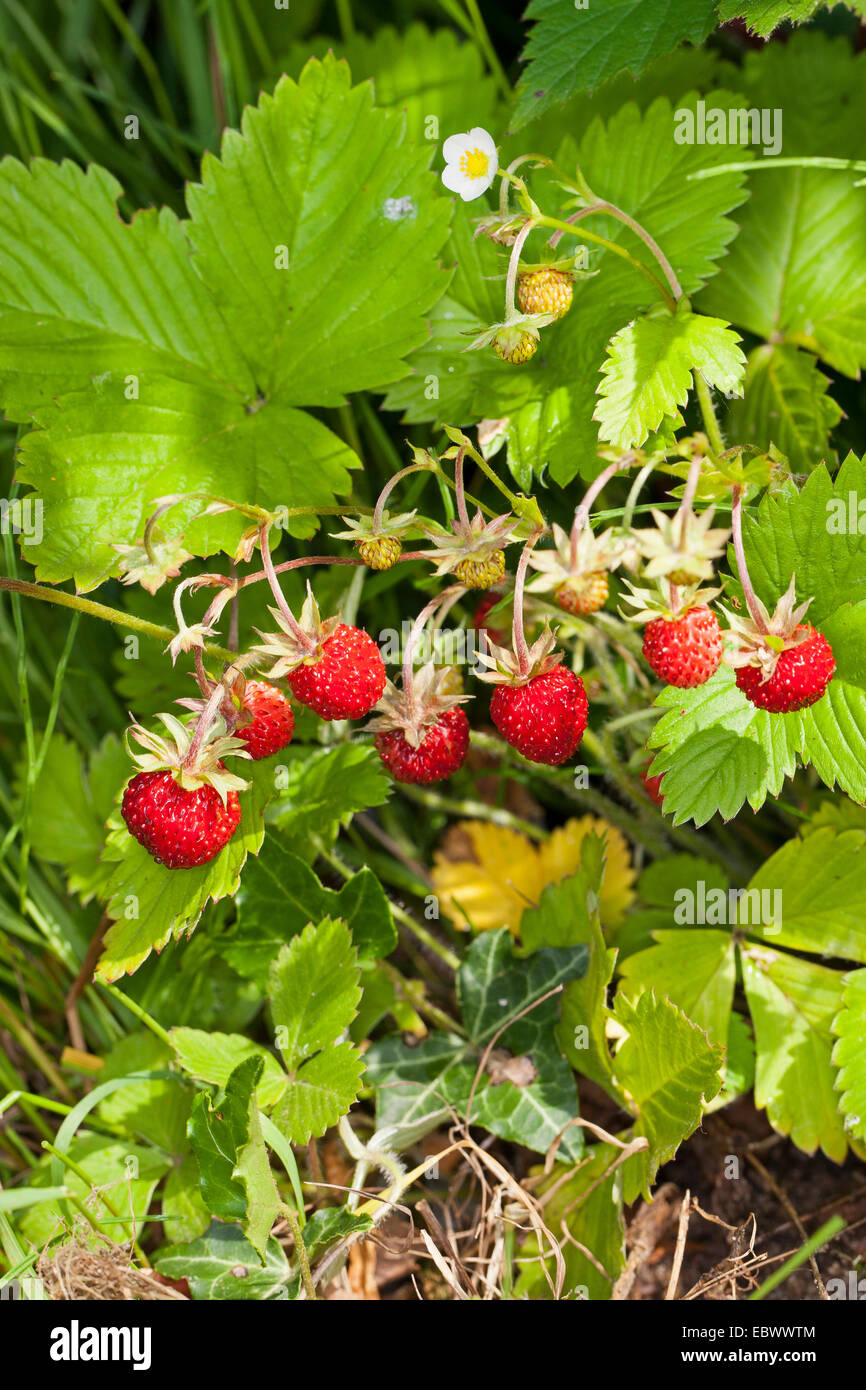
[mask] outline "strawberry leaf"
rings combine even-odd
[[[866,834],[858,829],[837,833],[833,827],[825,826],[810,833],[805,840],[797,838],[784,845],[763,864],[749,883],[749,890],[779,892],[783,903],[783,913],[763,934],[772,937],[772,944],[858,962],[866,962],[866,877],[863,856]]]
[[[648,1140],[648,1150],[634,1155],[623,1166],[623,1199],[628,1204],[642,1193],[648,1198],[657,1169],[672,1158],[680,1145],[699,1125],[705,1105],[720,1091],[720,1071],[724,1058],[723,1048],[715,1044],[669,1000],[657,1000],[651,991],[642,993],[633,1003],[621,989],[615,999],[615,1017],[627,1034],[614,1059],[614,1083],[626,1097],[635,1116],[634,1137],[643,1136]]]
[[[648,990],[654,990],[657,997],[667,997],[694,1023],[704,1030],[712,1042],[726,1045],[735,983],[734,938],[728,931],[682,929],[656,932],[654,936],[657,944],[628,958],[621,966],[624,993],[633,1001]]]
[[[227,131],[220,158],[205,156],[201,184],[188,187],[189,221],[148,208],[126,223],[116,212],[121,188],[105,170],[36,160],[29,171],[12,159],[0,167],[0,235],[8,252],[0,270],[0,397],[11,419],[36,426],[23,441],[20,478],[38,491],[50,520],[43,541],[28,552],[40,578],[56,582],[72,576],[83,590],[118,572],[116,544],[137,542],[156,496],[188,490],[270,507],[325,505],[347,490],[357,456],[323,424],[296,407],[341,405],[347,392],[385,386],[406,373],[403,357],[428,336],[424,314],[447,284],[436,255],[448,231],[449,201],[436,195],[429,146],[409,147],[399,114],[375,110],[369,83],[351,89],[348,68],[331,57],[308,64],[297,83],[283,77],[273,94],[243,113],[242,132]],[[205,501],[179,506],[171,516],[188,550],[198,555],[233,549],[246,522],[234,512],[199,520]],[[289,522],[294,533],[308,536],[316,525],[309,517]]]
[[[731,403],[729,428],[733,438],[768,450],[771,444],[784,454],[794,471],[809,472],[826,452],[830,433],[842,416],[841,407],[826,393],[831,382],[820,371],[813,356],[789,344],[764,344],[749,355],[744,385],[744,400]]]
[[[833,1021],[832,1028],[836,1040],[832,1055],[832,1062],[838,1069],[836,1085],[840,1094],[839,1109],[844,1118],[845,1129],[852,1138],[862,1142],[866,1140],[866,970],[856,970],[843,977],[842,1008]]]
[[[187,1027],[176,1027],[169,1033],[178,1064],[192,1077],[224,1088],[231,1075],[241,1062],[253,1056],[259,1057],[264,1068],[256,1085],[257,1102],[263,1110],[273,1105],[285,1089],[287,1078],[272,1054],[243,1035],[204,1031]]]
[[[795,167],[764,171],[751,177],[751,198],[742,216],[742,232],[714,282],[701,297],[699,307],[763,338],[804,348],[847,376],[857,377],[866,360],[866,192],[849,173]],[[847,40],[830,41],[822,34],[804,33],[747,59],[741,81],[749,106],[783,113],[785,156],[820,155],[857,159],[862,156],[862,132],[866,115],[863,55],[853,60]]]
[[[687,401],[694,371],[700,373],[708,384],[728,393],[739,393],[746,361],[738,345],[739,337],[723,322],[680,308],[675,315],[641,317],[616,333],[609,345],[598,393],[601,398],[592,417],[600,422],[599,438],[623,449],[642,445],[651,433],[659,429],[665,417],[674,417]]]
[[[612,0],[576,11],[572,0],[530,0],[525,17],[535,22],[521,58],[528,65],[519,86],[519,99],[511,124],[517,130],[555,102],[561,102],[580,90],[593,89],[624,69],[636,75],[652,60],[669,52],[684,40],[699,44],[716,26],[715,0],[666,0],[660,5],[647,6],[640,0]]]
[[[772,1127],[810,1154],[819,1148],[838,1163],[846,1157],[847,1141],[834,1087],[837,1080],[831,1060],[832,1039],[831,1026],[841,1007],[844,975],[809,961],[757,946],[741,947],[743,981],[755,1030],[756,1050],[755,1105],[766,1110]]]
[[[357,1096],[364,1067],[360,1052],[349,1042],[336,1042],[354,1018],[361,995],[356,951],[346,924],[326,918],[317,925],[310,925],[289,943],[282,946],[270,969],[270,1002],[278,1046],[290,1080],[273,1113],[274,1122],[292,1143],[306,1143],[311,1135],[319,1137],[348,1111]]]

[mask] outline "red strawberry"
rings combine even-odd
[[[452,707],[440,714],[434,723],[422,729],[420,746],[414,748],[399,728],[376,735],[375,744],[382,761],[398,782],[413,784],[429,784],[444,780],[461,767],[468,751],[470,727],[464,710]]]
[[[274,686],[264,681],[248,680],[245,687],[242,708],[251,718],[251,722],[237,727],[236,731],[237,737],[243,740],[252,759],[259,760],[270,756],[289,744],[294,732],[294,716],[290,703],[283,693]]]
[[[663,807],[663,794],[661,790],[661,786],[664,775],[663,773],[656,776],[649,776],[646,770],[641,770],[640,777],[646,791],[651,800],[659,807]]]
[[[567,760],[576,751],[587,724],[588,703],[582,680],[572,672],[559,665],[520,684],[497,684],[491,700],[491,717],[504,738],[527,758],[535,762],[557,765]]]
[[[795,645],[787,647],[778,654],[771,675],[765,681],[761,666],[745,665],[736,670],[736,683],[750,701],[759,708],[776,713],[795,711],[812,705],[823,696],[835,671],[835,661],[831,645],[823,635],[806,623],[794,628],[791,638]]]
[[[288,683],[297,699],[326,720],[355,719],[363,717],[380,698],[385,686],[386,673],[380,652],[372,638],[365,631],[340,623],[313,656],[297,665],[287,676]]]
[[[723,641],[717,618],[705,604],[686,609],[682,616],[669,620],[661,617],[652,619],[646,626],[643,647],[644,656],[656,674],[670,685],[681,688],[690,688],[702,685],[713,675],[720,663],[723,651]]]
[[[167,771],[141,772],[132,778],[124,793],[121,810],[123,818],[131,834],[145,847],[155,860],[170,869],[185,869],[200,866],[212,860],[232,837],[240,821],[241,812],[237,791],[228,791],[224,802],[213,784],[203,783],[191,791],[180,786],[172,773]],[[216,770],[221,771],[223,764],[216,764]]]

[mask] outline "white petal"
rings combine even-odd
[[[458,194],[463,201],[471,201],[476,199],[480,196],[489,188],[493,177],[482,179],[469,177],[460,170],[457,165],[449,165],[442,173],[442,183],[451,191]]]
[[[471,142],[469,133],[462,133],[449,136],[444,142],[442,148],[443,156],[447,163],[457,162],[465,151],[470,147]]]
[[[491,135],[484,128],[476,127],[469,132],[468,140],[473,147],[480,148],[495,164],[498,162],[497,149],[496,145]]]

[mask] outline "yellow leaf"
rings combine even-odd
[[[459,828],[469,837],[473,859],[454,862],[437,853],[432,874],[433,887],[444,913],[461,929],[488,930],[507,926],[516,936],[524,909],[537,904],[545,887],[574,873],[579,868],[581,847],[587,834],[593,832],[606,835],[606,867],[600,897],[600,914],[603,925],[618,925],[633,898],[634,874],[626,841],[620,832],[603,819],[588,816],[567,822],[538,847],[522,834],[478,821],[461,822]]]

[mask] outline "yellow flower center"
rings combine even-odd
[[[464,151],[460,159],[460,170],[471,179],[485,178],[488,172],[488,157],[479,147],[471,150]]]

